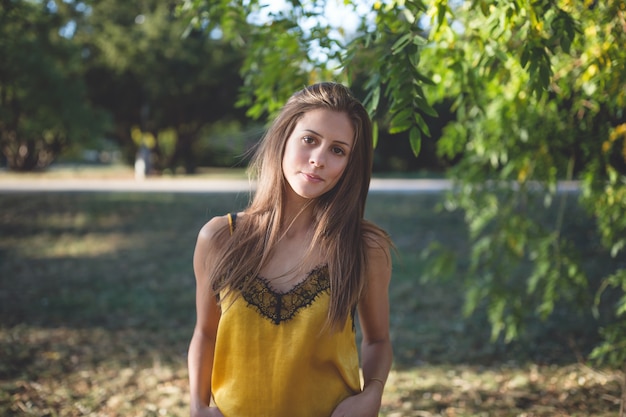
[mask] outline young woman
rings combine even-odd
[[[381,229],[364,219],[364,209],[370,181],[373,151],[371,122],[366,111],[344,86],[334,83],[320,83],[297,92],[289,99],[261,142],[251,166],[258,180],[257,189],[249,206],[243,213],[212,218],[199,232],[193,262],[197,285],[196,301],[197,319],[188,356],[192,416],[261,417],[303,417],[378,416],[385,383],[392,363],[392,348],[389,336],[388,287],[391,275],[390,240]],[[360,364],[355,338],[356,312],[362,332]],[[364,383],[361,389],[360,365]]]

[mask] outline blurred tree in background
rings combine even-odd
[[[81,52],[80,47],[59,33],[59,29],[70,21],[81,19],[81,13],[66,2],[61,2],[58,9],[56,5],[37,2],[13,1],[1,1],[0,18],[0,149],[10,169],[17,171],[28,171],[45,168],[56,158],[61,151],[76,142],[88,143],[103,133],[107,121],[104,113],[93,108],[88,99],[83,77],[84,69],[81,62]]]
[[[197,152],[203,129],[213,123],[245,123],[245,115],[234,106],[241,83],[239,71],[244,56],[229,43],[200,31],[191,31],[185,36],[186,23],[175,16],[175,3],[152,0],[129,2],[119,0],[96,1],[90,5],[84,24],[77,27],[74,38],[82,47],[86,70],[85,79],[93,102],[108,111],[113,117],[114,129],[111,135],[124,150],[128,159],[133,158],[138,147],[142,145],[152,149],[155,168],[175,170],[180,165],[188,173],[194,172],[199,161]]]
[[[3,58],[0,64],[0,137],[2,152],[10,169],[26,171],[46,167],[69,148],[87,149],[101,147],[105,140],[113,141],[122,150],[126,162],[132,162],[139,147],[143,145],[152,150],[153,165],[157,170],[182,168],[189,173],[194,171],[197,165],[222,158],[208,135],[217,131],[238,144],[235,148],[220,142],[219,147],[226,147],[230,153],[243,154],[247,143],[255,140],[259,129],[249,133],[245,131],[250,121],[241,110],[235,106],[242,83],[239,70],[244,59],[242,52],[221,36],[208,35],[203,31],[186,31],[188,23],[175,15],[176,2],[142,1],[51,1],[3,1],[0,13],[0,48]],[[231,166],[236,163],[236,157],[222,162]]]

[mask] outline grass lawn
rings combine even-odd
[[[119,193],[0,193],[0,416],[188,416],[186,353],[194,322],[194,282],[190,263],[196,235],[201,225],[213,216],[244,207],[249,196],[239,194]],[[387,416],[618,416],[620,389],[618,372],[590,369],[579,360],[595,341],[593,332],[582,331],[588,318],[572,320],[565,308],[553,321],[536,323],[527,337],[514,344],[490,343],[488,325],[481,311],[469,318],[462,317],[462,287],[453,281],[422,282],[419,253],[431,240],[442,240],[455,247],[462,259],[467,250],[461,215],[434,211],[442,197],[437,194],[372,194],[368,203],[368,217],[388,230],[398,246],[391,290],[392,312],[391,329],[396,357],[380,415]],[[589,233],[586,228],[572,232]]]

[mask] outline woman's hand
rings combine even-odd
[[[217,407],[210,407],[206,406],[208,407],[204,407],[197,409],[193,410],[191,413],[191,417],[224,417],[224,416],[219,410]]]
[[[360,393],[345,399],[336,407],[331,416],[332,417],[377,417],[380,409],[382,392],[373,386],[371,387],[366,387],[364,391]]]

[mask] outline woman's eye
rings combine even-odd
[[[304,136],[306,137],[302,137],[304,138],[302,139],[304,143],[310,144],[314,143],[314,138],[309,136]]]
[[[340,147],[333,147],[332,150],[332,152],[338,155],[345,155],[345,151]]]

